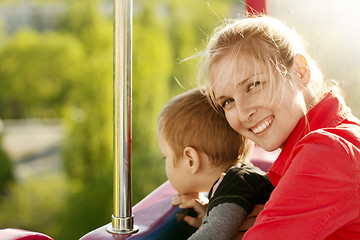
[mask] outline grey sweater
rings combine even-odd
[[[234,239],[238,231],[240,225],[245,219],[247,215],[244,209],[238,205],[233,203],[222,203],[212,208],[208,215],[204,217],[202,224],[198,230],[188,239],[191,240],[217,240]]]

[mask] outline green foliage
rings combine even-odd
[[[29,30],[18,32],[0,51],[0,80],[2,78],[0,92],[0,117],[5,118],[42,117],[60,117],[62,109],[66,102],[70,88],[80,74],[79,67],[83,61],[83,55],[82,46],[72,37],[68,35],[52,33],[42,34]]]
[[[58,225],[62,227],[51,235],[54,239],[64,240],[71,239],[78,239],[87,233],[110,222],[112,213],[112,198],[107,196],[112,196],[112,177],[110,173],[112,166],[108,165],[101,169],[99,174],[93,179],[87,182],[77,181],[72,182],[70,193],[66,199],[66,204],[63,210],[59,215]]]
[[[68,133],[68,137],[65,142],[64,149],[65,166],[68,173],[72,178],[79,178],[85,180],[94,178],[98,170],[106,163],[112,162],[112,21],[101,19],[95,7],[95,1],[84,1],[80,2],[76,1],[71,6],[69,12],[65,14],[61,22],[60,29],[67,34],[71,34],[81,42],[85,50],[86,59],[83,60],[81,70],[81,76],[79,76],[72,90],[68,103],[66,114],[66,118]]]
[[[67,181],[62,177],[58,175],[48,175],[29,179],[26,181],[17,183],[12,185],[7,196],[1,196],[0,215],[0,229],[9,227],[29,230],[34,231],[38,231],[49,234],[55,232],[58,227],[56,223],[58,216],[62,209],[68,186]]]
[[[12,162],[10,158],[2,147],[2,133],[1,135],[2,127],[2,123],[0,119],[0,166],[0,198],[2,194],[6,193],[9,183],[12,183],[14,180],[13,170],[13,166]]]
[[[86,58],[82,61],[81,73],[71,91],[65,113],[65,119],[67,132],[63,147],[63,156],[66,173],[72,180],[72,189],[66,201],[65,208],[61,215],[58,223],[62,230],[55,234],[56,239],[77,239],[94,229],[111,221],[112,205],[112,114],[113,91],[112,86],[113,81],[112,76],[113,72],[112,55],[112,21],[101,17],[98,12],[97,1],[75,1],[70,4],[69,12],[65,13],[60,22],[59,27],[63,33],[72,35],[82,44]]]
[[[180,60],[184,60],[197,54],[205,48],[207,39],[211,34],[216,26],[223,20],[224,16],[228,16],[229,6],[229,1],[209,1],[201,0],[195,1],[191,0],[175,1],[167,0],[166,2],[170,8],[168,14],[163,17],[162,21],[167,22],[169,30],[168,31],[173,48],[174,56],[178,61],[173,66],[172,77],[176,77],[183,87],[184,86],[187,90],[197,86],[196,66],[198,59],[195,58],[196,61],[188,60],[179,64]],[[174,95],[184,91],[177,86],[178,83],[173,79],[169,79],[173,95]]]
[[[0,18],[0,48],[1,48],[7,36],[6,37],[5,30],[5,25],[3,19]]]
[[[155,161],[161,157],[157,154],[156,124],[157,120],[157,115],[169,97],[169,85],[168,81],[172,68],[174,62],[172,52],[172,45],[165,26],[156,15],[154,1],[145,2],[142,11],[135,16],[134,25],[134,35],[133,40],[134,44],[133,55],[133,192],[134,202],[139,201],[158,185],[165,180],[164,174],[158,174],[163,168],[163,162]]]
[[[90,55],[98,54],[105,49],[112,49],[112,19],[102,17],[99,12],[99,0],[88,0],[86,1],[71,1],[69,4],[69,10],[63,14],[59,21],[59,31],[64,32],[70,33],[74,35],[81,41],[83,45],[86,49],[86,52]]]
[[[68,137],[64,143],[64,154],[66,170],[71,177],[85,180],[93,178],[97,172],[104,164],[112,161],[112,97],[111,58],[101,57],[100,56],[95,59],[88,59],[86,68],[73,90],[72,97],[69,101],[66,117]]]

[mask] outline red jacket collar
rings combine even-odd
[[[283,169],[296,143],[307,134],[312,131],[317,130],[323,128],[334,127],[346,119],[350,115],[350,111],[339,97],[333,91],[329,91],[322,100],[311,109],[309,111],[304,117],[302,117],[296,127],[286,141],[280,154],[270,169],[268,175],[273,185],[276,186],[278,183],[283,173]]]

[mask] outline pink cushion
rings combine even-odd
[[[53,239],[46,235],[41,233],[33,232],[24,230],[7,228],[8,229],[0,229],[0,239],[3,240],[53,240]]]

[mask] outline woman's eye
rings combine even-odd
[[[247,91],[250,92],[251,91],[256,87],[262,83],[259,81],[255,81],[255,82],[249,85]]]
[[[235,100],[232,99],[229,99],[225,100],[223,103],[222,101],[221,107],[224,108],[232,102]]]

